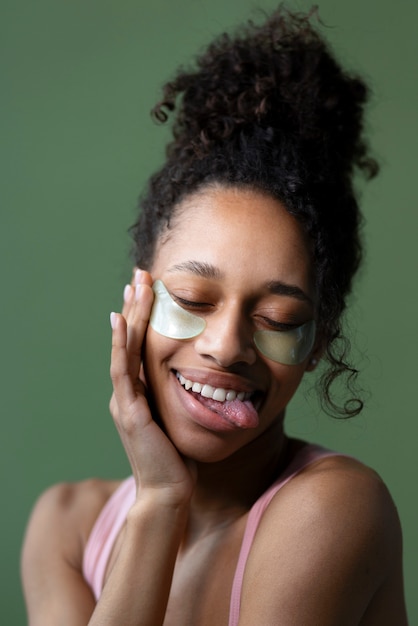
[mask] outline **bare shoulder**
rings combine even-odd
[[[337,552],[342,556],[345,548],[350,556],[355,558],[357,553],[363,559],[369,558],[369,566],[374,566],[384,575],[401,549],[401,528],[396,508],[388,489],[379,475],[372,469],[353,459],[340,456],[331,456],[323,459],[309,466],[283,487],[272,501],[263,521],[266,531],[269,526],[277,527],[278,517],[281,525],[290,527],[292,533],[297,532],[304,533],[309,527],[308,541],[324,552]],[[259,528],[263,534],[263,526]]]
[[[288,622],[282,613],[283,624],[374,624],[406,624],[402,585],[402,533],[396,507],[386,486],[377,473],[356,460],[339,456],[322,459],[303,470],[276,494],[260,522],[248,562],[247,582],[250,586],[257,577],[264,589],[276,588],[277,610],[288,607]],[[265,624],[274,623],[275,615],[272,607],[273,615],[265,616]],[[397,620],[391,621],[396,614]]]
[[[47,489],[37,500],[28,523],[23,545],[21,563],[23,587],[30,620],[30,624],[56,624],[65,607],[68,623],[76,624],[84,623],[93,610],[94,600],[91,591],[82,577],[82,563],[85,544],[96,519],[104,505],[119,483],[115,481],[102,481],[95,478],[81,482],[57,484]]]
[[[286,507],[290,513],[295,506],[299,512],[298,517],[312,521],[316,519],[330,528],[334,528],[336,523],[344,521],[344,527],[347,531],[352,527],[366,533],[372,527],[374,537],[379,530],[384,536],[398,534],[400,529],[396,508],[388,489],[379,475],[372,469],[352,458],[341,456],[330,456],[316,462],[304,469],[279,492],[271,510],[272,515],[278,507]]]
[[[108,481],[96,479],[90,479],[79,482],[55,484],[44,491],[35,504],[28,525],[25,546],[34,533],[38,540],[44,537],[46,542],[50,543],[56,537],[66,540],[67,549],[71,551],[74,547],[74,557],[77,552],[81,553],[91,529],[100,511],[110,496],[120,483],[116,481]],[[42,546],[45,550],[48,546]]]

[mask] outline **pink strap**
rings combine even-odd
[[[104,577],[108,561],[117,536],[121,529],[126,519],[127,514],[134,502],[136,490],[133,476],[131,476],[123,481],[111,496],[101,511],[95,523],[87,541],[83,558],[83,574],[85,579],[92,589],[97,601],[100,596],[104,582]]]
[[[328,456],[340,456],[339,454],[317,445],[313,444],[309,444],[299,451],[284,473],[280,477],[256,502],[251,509],[249,513],[233,582],[230,604],[229,626],[238,626],[240,609],[242,584],[246,564],[248,557],[259,523],[264,512],[274,496],[281,488],[303,469],[312,463]]]

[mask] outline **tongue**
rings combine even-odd
[[[252,428],[256,428],[259,423],[258,413],[250,400],[242,401],[237,399],[230,401],[219,402],[212,399],[204,397],[199,394],[192,392],[195,397],[205,406],[215,412],[225,417],[230,422],[243,429]]]

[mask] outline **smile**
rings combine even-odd
[[[250,399],[253,394],[248,392],[239,391],[231,390],[233,389],[216,388],[208,384],[204,384],[187,379],[178,372],[176,372],[176,376],[180,383],[187,391],[191,390],[192,392],[200,394],[202,397],[211,399],[220,402],[239,400],[243,402]]]

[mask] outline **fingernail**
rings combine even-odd
[[[124,289],[123,295],[125,303],[129,302],[130,299],[132,295],[132,289],[131,285],[127,284]]]
[[[117,318],[116,313],[112,312],[110,314],[110,323],[113,330],[117,327],[116,326]]]
[[[136,285],[135,290],[135,300],[138,301],[142,292],[142,285]]]
[[[140,284],[143,271],[139,269],[138,268],[135,272],[135,284]]]

